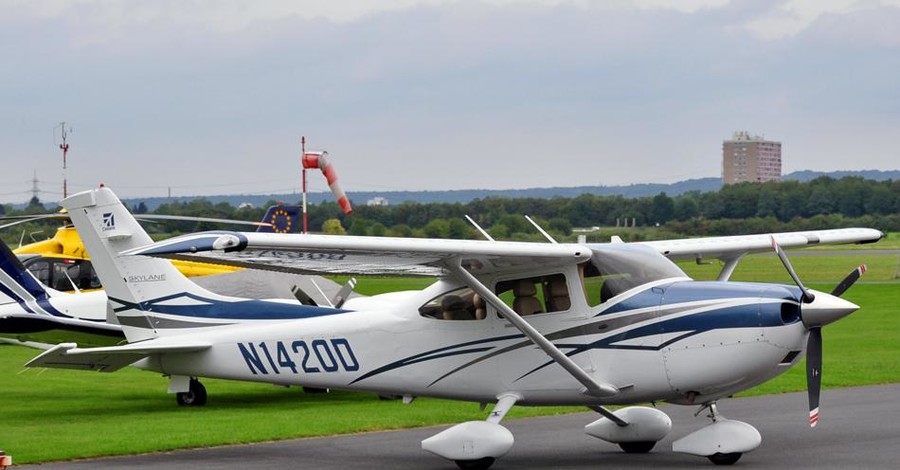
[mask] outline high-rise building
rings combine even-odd
[[[761,136],[751,136],[747,131],[738,131],[733,134],[732,139],[723,141],[723,184],[731,184],[745,182],[755,182],[780,181],[782,173],[781,142],[770,141]]]

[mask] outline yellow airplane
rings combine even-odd
[[[63,292],[76,291],[89,291],[103,288],[100,281],[90,262],[89,257],[78,233],[73,226],[67,224],[59,228],[52,238],[25,245],[13,250],[28,270],[44,285]],[[257,227],[258,232],[290,233],[299,219],[299,207],[278,205],[270,207]],[[172,260],[173,265],[183,274],[189,277],[230,273],[243,269],[234,266],[188,261]]]

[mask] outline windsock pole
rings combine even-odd
[[[301,156],[302,178],[302,218],[303,228],[302,233],[307,234],[308,232],[307,196],[307,171],[306,166],[302,164],[305,153],[305,136],[301,136]]]

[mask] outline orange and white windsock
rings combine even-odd
[[[337,175],[332,165],[327,158],[327,152],[323,151],[319,152],[307,152],[303,154],[302,163],[304,169],[312,169],[317,168],[321,170],[326,178],[328,184],[338,203],[345,214],[352,214],[352,207],[346,195],[337,182]]]

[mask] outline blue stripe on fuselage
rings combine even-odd
[[[253,299],[233,301],[210,299],[189,293],[180,293],[153,300],[142,302],[138,305],[118,299],[111,299],[125,306],[117,308],[116,312],[133,308],[148,312],[188,317],[215,319],[262,320],[284,320],[319,317],[347,313],[351,310],[338,309]],[[192,303],[188,305],[171,304],[179,299],[189,299]]]
[[[708,281],[687,281],[678,282],[665,286],[663,304],[672,304],[702,300],[713,300],[748,297],[755,297],[771,299],[778,299],[792,301],[800,301],[800,292],[798,287],[776,284]]]
[[[771,284],[706,281],[685,281],[654,288],[637,294],[615,306],[628,305],[633,309],[646,308],[658,305],[663,307],[707,300],[750,299],[772,299],[776,302],[755,302],[744,305],[721,308],[669,319],[665,319],[584,345],[567,345],[574,348],[569,356],[591,349],[642,349],[657,350],[693,335],[717,329],[725,329],[781,326],[799,321],[799,316],[782,317],[782,303],[797,303],[801,292],[795,287]],[[614,343],[650,336],[679,332],[685,333],[662,344],[653,346],[615,345]],[[613,311],[609,309],[599,315]]]
[[[639,292],[598,313],[597,316],[618,313],[664,305],[670,305],[697,301],[718,300],[752,297],[780,299],[791,301],[799,301],[801,293],[798,288],[791,286],[772,284],[708,281],[681,281],[669,284],[658,286]]]

